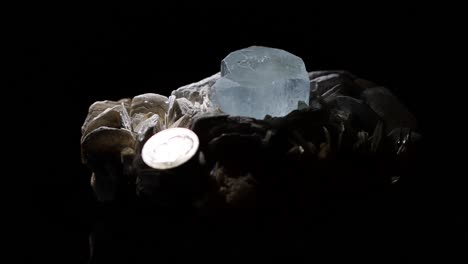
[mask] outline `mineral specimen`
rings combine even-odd
[[[300,101],[309,103],[310,85],[309,77],[302,59],[294,55],[283,50],[257,46],[247,48],[230,53],[221,63],[221,78],[216,81],[211,97],[214,102],[225,114],[251,117],[259,119],[263,119],[266,115],[275,116],[284,116],[290,112],[297,109]]]
[[[252,47],[229,54],[223,62],[221,72],[205,79],[176,89],[167,97],[159,94],[149,93],[117,101],[99,101],[90,106],[88,115],[82,127],[82,160],[93,172],[91,184],[99,201],[111,202],[133,194],[162,206],[174,206],[189,204],[199,207],[221,206],[236,207],[274,205],[284,183],[295,185],[293,193],[302,193],[301,203],[309,201],[310,186],[319,186],[314,182],[307,181],[324,180],[323,189],[336,188],[325,183],[340,182],[340,191],[361,190],[370,184],[360,170],[380,177],[372,177],[372,184],[394,183],[394,177],[406,172],[406,166],[414,160],[421,140],[414,115],[389,90],[345,71],[318,71],[306,73],[301,59],[284,51],[260,47]],[[194,132],[198,143],[193,145],[191,140],[171,138],[154,148],[151,138],[159,138],[169,132],[181,129]],[[315,178],[308,173],[314,167]],[[237,83],[231,87],[222,85],[227,83]],[[304,191],[297,191],[298,186],[304,186]],[[285,175],[297,175],[291,179]]]
[[[91,187],[105,212],[119,212],[108,217],[97,217],[99,226],[110,231],[93,230],[90,237],[91,263],[95,263],[103,247],[114,248],[115,234],[120,234],[122,226],[132,226],[124,229],[131,241],[130,252],[136,256],[147,251],[166,252],[168,248],[175,248],[175,254],[190,247],[201,253],[208,247],[227,256],[235,252],[258,251],[258,246],[265,242],[269,251],[273,245],[282,253],[289,243],[295,247],[310,248],[284,236],[300,234],[329,212],[328,205],[348,197],[353,201],[361,201],[363,197],[376,198],[377,190],[388,193],[392,185],[398,188],[417,171],[421,163],[418,156],[423,142],[414,116],[390,90],[345,71],[316,71],[303,74],[304,67],[300,59],[283,51],[266,48],[255,47],[229,55],[223,62],[222,71],[200,81],[176,89],[168,96],[148,93],[117,101],[100,101],[91,105],[82,128],[81,148],[82,162],[92,170]],[[198,242],[201,236],[207,236],[209,245]],[[379,198],[367,205],[377,206],[383,199]],[[142,244],[144,251],[132,246],[136,241]],[[120,212],[130,212],[130,218],[122,217]],[[260,223],[266,223],[267,228],[257,228]],[[231,87],[221,86],[226,83],[237,83]],[[386,198],[382,208],[389,209]],[[250,210],[222,210],[240,208]],[[175,215],[169,209],[177,209]]]

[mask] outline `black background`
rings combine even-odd
[[[263,45],[284,49],[303,58],[308,71],[335,69],[344,69],[389,88],[415,113],[421,124],[421,130],[430,139],[434,109],[428,101],[438,97],[437,87],[431,81],[440,66],[435,62],[433,52],[438,48],[430,43],[439,37],[434,29],[438,24],[428,20],[429,14],[419,7],[401,6],[320,6],[315,3],[286,7],[280,3],[268,6],[238,5],[231,1],[224,6],[177,5],[140,8],[127,7],[61,6],[21,7],[13,10],[8,26],[13,41],[12,84],[24,107],[16,111],[28,120],[28,126],[19,132],[25,145],[40,150],[34,165],[19,164],[32,170],[27,183],[27,202],[26,235],[19,238],[21,244],[27,244],[30,249],[20,256],[32,262],[58,260],[64,263],[83,263],[87,260],[88,236],[100,211],[89,186],[90,171],[80,164],[80,128],[86,116],[89,105],[98,100],[116,100],[148,92],[167,95],[176,88],[209,76],[219,71],[219,62],[231,51],[253,45]],[[463,232],[459,227],[463,219],[450,211],[456,204],[452,198],[445,200],[448,190],[432,189],[436,180],[422,172],[405,186],[404,196],[398,197],[391,220],[377,223],[376,232],[387,230],[376,242],[381,244],[388,256],[380,255],[381,259],[389,259],[393,262],[418,261],[435,256],[453,259]],[[388,236],[394,230],[398,235]]]

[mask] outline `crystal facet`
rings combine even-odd
[[[214,103],[226,114],[251,117],[259,119],[263,119],[265,115],[278,116],[283,116],[296,109],[300,101],[309,103],[310,85],[309,77],[302,59],[288,52],[279,49],[257,46],[248,47],[231,53],[221,62],[221,78],[216,81],[211,98]]]

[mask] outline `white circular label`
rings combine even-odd
[[[184,128],[170,128],[161,131],[151,137],[145,144],[142,149],[142,153],[141,153],[143,161],[150,167],[161,170],[174,168],[186,162],[194,156],[198,149],[199,145],[199,140],[196,134],[191,130]]]

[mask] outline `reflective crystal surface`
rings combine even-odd
[[[221,78],[217,80],[213,87],[211,98],[215,105],[219,107],[224,113],[232,115],[245,116],[262,119],[267,115],[276,116],[283,116],[298,108],[299,101],[309,103],[310,84],[309,77],[302,59],[288,52],[279,49],[257,46],[248,47],[231,53],[221,62]]]

